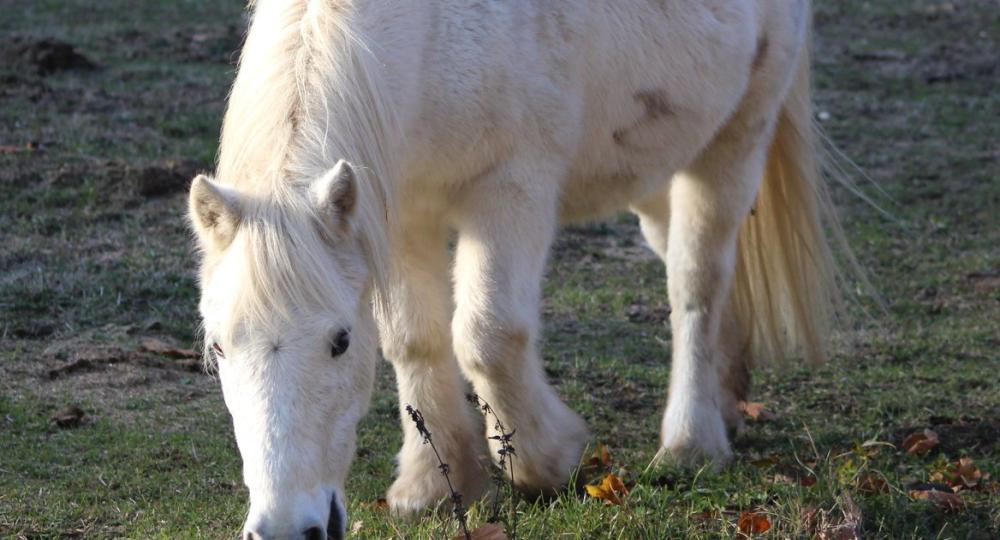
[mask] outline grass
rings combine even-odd
[[[818,6],[816,38],[817,103],[828,136],[888,194],[861,180],[861,187],[894,215],[891,221],[843,190],[837,192],[849,238],[886,301],[887,309],[846,330],[856,341],[824,366],[757,372],[753,397],[776,417],[754,423],[736,442],[737,461],[718,475],[669,468],[644,471],[653,453],[668,376],[666,310],[662,265],[643,250],[633,218],[565,230],[558,240],[545,284],[546,374],[616,458],[612,468],[633,490],[622,508],[570,493],[545,501],[515,499],[520,538],[710,538],[738,536],[737,513],[753,509],[769,515],[774,527],[764,537],[809,537],[808,512],[835,523],[856,503],[866,538],[994,538],[1000,535],[1000,494],[996,489],[968,493],[962,512],[945,513],[909,496],[907,485],[928,480],[951,460],[972,457],[982,471],[1000,477],[1000,129],[1000,74],[995,61],[1000,15],[990,0],[938,3],[847,0]],[[133,352],[143,337],[157,335],[191,346],[197,334],[195,264],[184,220],[185,184],[174,181],[157,197],[142,196],[141,171],[169,169],[168,162],[188,160],[184,172],[210,167],[232,68],[229,52],[237,45],[243,7],[236,1],[102,2],[62,0],[0,10],[1,53],[10,49],[10,36],[55,37],[72,43],[101,68],[39,77],[15,63],[0,62],[0,146],[40,142],[40,150],[0,153],[0,401],[0,538],[233,538],[247,508],[238,455],[216,380]],[[375,503],[393,479],[393,455],[401,440],[392,369],[381,363],[372,410],[359,429],[359,454],[351,473],[349,521],[362,538],[451,538],[459,532],[446,510],[414,522],[392,519]],[[97,362],[87,369],[50,380],[46,372],[101,346],[126,350],[125,361]],[[906,434],[929,427],[938,432],[941,446],[923,457],[898,449]],[[88,413],[75,429],[59,429],[48,418],[71,402]],[[889,492],[867,495],[856,480],[870,471],[886,477]],[[469,525],[478,526],[490,514],[489,504],[473,504]],[[817,484],[804,487],[798,478],[815,474]]]

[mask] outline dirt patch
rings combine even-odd
[[[51,38],[35,39],[19,36],[12,36],[0,42],[3,57],[8,66],[16,66],[26,68],[39,76],[45,76],[62,71],[73,70],[92,70],[97,67],[95,63],[77,51],[73,45]]]
[[[198,172],[208,168],[197,162],[189,160],[166,160],[161,162],[135,168],[127,166],[122,180],[134,188],[137,194],[143,197],[160,197],[188,190],[191,181]]]
[[[640,323],[644,324],[651,323],[662,324],[668,322],[671,310],[667,303],[662,301],[650,302],[645,298],[640,298],[637,302],[632,304],[626,308],[625,315],[628,320],[633,323]]]
[[[50,418],[59,428],[69,428],[79,426],[85,417],[85,413],[78,405],[69,405],[59,411]]]
[[[171,426],[169,420],[172,410],[188,410],[206,398],[216,398],[220,395],[215,377],[206,372],[201,358],[194,358],[168,336],[145,338],[134,335],[144,330],[137,327],[123,327],[110,325],[63,339],[53,340],[45,347],[37,341],[21,341],[16,345],[9,341],[0,340],[0,350],[21,350],[19,354],[7,356],[0,364],[0,390],[15,395],[27,391],[45,397],[51,404],[46,413],[49,420],[62,427],[74,427],[79,424],[103,420],[128,423],[138,419],[148,418],[152,409],[167,419],[164,430],[183,429],[183,425]],[[62,409],[71,405],[86,411],[86,421],[66,420],[67,425],[63,426],[55,417],[63,416]],[[141,342],[154,340],[167,348],[164,353],[154,353],[143,348]],[[205,402],[206,407],[217,408],[218,404],[211,399]],[[172,351],[185,351],[179,359]]]
[[[77,190],[95,188],[107,195],[101,200],[105,203],[116,202],[125,207],[132,207],[147,199],[163,197],[185,192],[195,175],[210,168],[198,161],[182,159],[165,159],[152,162],[135,164],[117,161],[100,161],[62,165],[48,175],[48,180],[38,186],[48,200],[44,201],[55,206],[62,204],[66,206],[78,206],[79,200],[71,194]],[[52,197],[60,190],[67,192],[67,196],[52,201]]]
[[[246,30],[246,24],[230,24],[226,25],[196,25],[182,30],[174,29],[157,33],[142,32],[134,29],[124,29],[112,38],[118,46],[118,53],[129,59],[148,58],[153,56],[171,58],[184,62],[199,62],[236,64],[244,41]]]

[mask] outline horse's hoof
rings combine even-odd
[[[526,430],[518,429],[512,441],[516,453],[511,461],[513,465],[513,482],[517,489],[529,496],[539,496],[552,495],[566,488],[573,473],[578,468],[583,451],[589,439],[589,432],[585,422],[582,418],[559,401],[558,406],[552,408],[545,428],[529,434]],[[491,443],[491,449],[496,450]]]
[[[443,505],[450,512],[452,495],[447,481],[439,468],[426,464],[417,469],[413,467],[403,471],[390,487],[385,498],[391,513],[400,517],[413,517],[427,509]],[[489,477],[485,468],[469,458],[464,464],[456,463],[449,463],[449,478],[453,487],[461,496],[462,503],[466,506],[478,500],[489,490]]]
[[[732,458],[732,452],[727,435],[727,425],[719,411],[706,408],[688,417],[675,417],[669,410],[663,419],[661,445],[656,458],[657,462],[670,462],[687,466],[702,466],[709,463],[715,471],[720,469]]]

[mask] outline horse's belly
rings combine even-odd
[[[626,208],[633,203],[664,187],[672,175],[672,170],[664,168],[640,172],[626,168],[621,170],[609,171],[596,169],[586,173],[573,173],[567,179],[562,192],[560,208],[560,222],[571,223],[608,217]]]

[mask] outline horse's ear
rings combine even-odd
[[[205,175],[198,175],[192,182],[189,195],[189,217],[194,229],[203,245],[211,246],[217,249],[222,249],[229,245],[233,238],[240,220],[240,202],[236,192],[218,184]]]
[[[331,170],[314,183],[313,188],[314,200],[317,207],[317,212],[325,224],[334,227],[337,232],[347,232],[357,203],[357,181],[352,166],[344,160],[340,160]]]

